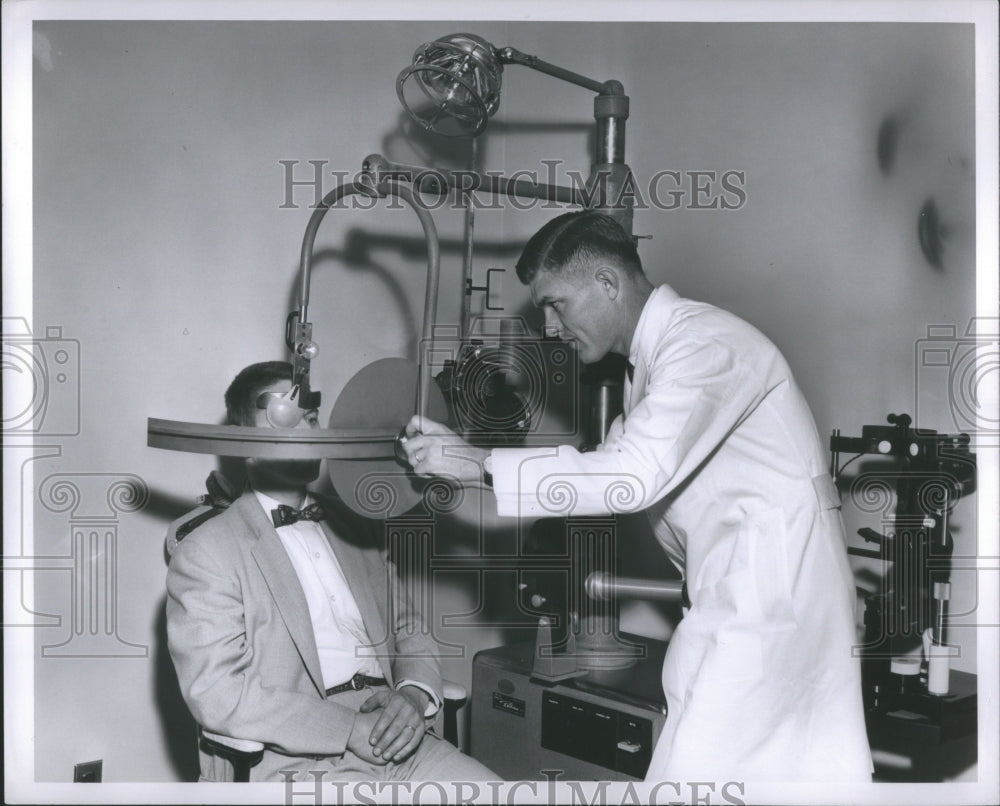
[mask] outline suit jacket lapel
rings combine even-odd
[[[269,521],[252,491],[248,491],[233,504],[239,512],[256,538],[251,553],[263,576],[280,615],[287,628],[310,677],[320,693],[326,692],[307,603],[296,573],[278,535]]]

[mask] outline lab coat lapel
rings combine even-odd
[[[655,360],[651,350],[661,340],[661,333],[669,320],[669,310],[678,295],[669,286],[661,285],[653,290],[643,310],[635,332],[629,358],[634,367],[631,380],[626,377],[624,386],[623,403],[623,412],[626,417],[644,397],[649,367]]]
[[[355,546],[337,535],[328,522],[324,520],[321,524],[325,535],[337,559],[362,618],[369,639],[376,645],[373,650],[377,649],[378,640],[387,634],[385,617],[379,611],[369,580],[369,574],[361,551]],[[392,681],[391,670],[383,649],[379,654],[378,661],[387,680]],[[330,507],[329,502],[323,501],[325,506]]]
[[[643,398],[645,390],[647,370],[644,357],[641,353],[634,359],[632,378],[630,379],[626,376],[623,389],[623,419],[627,419],[628,415]]]
[[[293,566],[273,526],[267,519],[253,492],[247,492],[233,504],[240,513],[256,538],[251,553],[263,576],[280,615],[315,686],[321,694],[325,691],[321,668],[306,599]]]
[[[623,388],[623,413],[626,418],[633,408],[633,401],[638,401],[641,397],[641,393],[638,388],[640,380],[640,375],[644,377],[644,368],[640,369],[640,363],[635,363],[631,380],[626,375]]]

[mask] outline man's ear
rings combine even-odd
[[[614,300],[618,297],[621,292],[621,285],[622,279],[618,271],[609,266],[601,266],[595,273],[594,278],[603,288],[609,299]]]

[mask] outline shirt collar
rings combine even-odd
[[[630,346],[628,360],[633,366],[638,366],[639,353],[641,345],[648,344],[651,340],[643,337],[656,326],[661,318],[654,313],[654,309],[674,303],[672,302],[680,297],[672,288],[664,284],[654,288],[645,303],[636,326]]]
[[[252,491],[269,519],[271,511],[279,506],[281,502],[266,494],[257,490]],[[312,496],[308,491],[300,508],[304,508],[315,501]]]

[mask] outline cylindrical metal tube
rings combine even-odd
[[[606,92],[606,82],[601,82],[539,59],[535,56],[523,53],[509,46],[497,49],[497,54],[502,64],[518,64],[596,92],[601,93]]]
[[[683,600],[683,582],[678,580],[654,580],[615,576],[599,573],[593,573],[585,580],[585,588],[589,597],[596,599],[625,598],[679,602]]]
[[[944,582],[935,582],[933,586],[934,618],[932,636],[934,643],[942,646],[946,641],[947,604],[950,598],[950,583]]]
[[[589,438],[594,445],[598,445],[604,442],[612,422],[621,412],[621,388],[620,384],[609,382],[603,382],[594,387],[594,397],[591,415],[591,431]]]
[[[597,130],[595,163],[600,164],[624,163],[625,139],[625,121],[616,117],[609,117],[597,119]]]
[[[464,217],[464,226],[465,248],[463,264],[463,293],[461,299],[460,330],[460,336],[463,341],[468,337],[468,329],[471,312],[471,293],[474,252],[475,206],[472,199],[461,199],[465,206]],[[478,164],[478,138],[471,138],[470,169],[475,170]]]
[[[594,98],[594,115],[597,126],[595,165],[614,164],[623,164],[625,160],[625,124],[629,114],[629,97],[621,93],[604,93]]]
[[[502,195],[523,198],[530,198],[584,206],[586,201],[584,194],[575,188],[481,174],[470,171],[447,171],[424,167],[390,162],[380,155],[370,155],[364,162],[363,170],[368,171],[376,185],[388,179],[412,183],[419,191],[444,193],[444,188],[458,189],[461,193],[484,192],[495,196]]]

